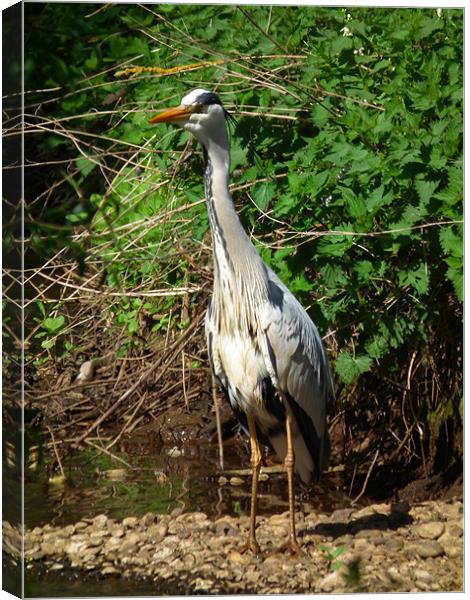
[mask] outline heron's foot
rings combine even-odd
[[[261,550],[256,538],[252,538],[250,537],[247,541],[242,547],[239,551],[242,555],[243,554],[249,551],[253,554],[255,555],[259,555],[261,554]]]
[[[289,538],[286,542],[279,547],[273,550],[266,552],[264,555],[265,558],[279,554],[287,552],[289,553],[290,558],[300,558],[304,556],[304,552],[298,543],[296,538]]]

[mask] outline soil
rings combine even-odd
[[[211,520],[202,512],[165,515],[147,514],[141,518],[130,516],[120,521],[109,518],[104,514],[63,527],[37,527],[25,533],[26,573],[45,572],[78,571],[91,577],[150,581],[154,586],[155,594],[311,593],[374,592],[463,591],[463,503],[458,499],[421,502],[411,506],[406,502],[374,504],[360,509],[340,509],[330,513],[297,513],[297,530],[302,552],[298,555],[277,550],[287,538],[288,514],[257,517],[257,534],[262,553],[258,556],[242,551],[248,529],[248,517],[227,517]],[[11,557],[18,558],[20,532],[8,523],[4,523],[4,549]]]

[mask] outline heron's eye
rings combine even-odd
[[[197,103],[193,105],[194,107],[193,112],[197,113],[201,113],[205,112],[206,106],[203,104]]]

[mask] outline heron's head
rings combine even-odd
[[[217,140],[222,136],[224,139],[226,135],[225,124],[225,117],[227,113],[223,107],[219,98],[216,94],[202,89],[195,89],[186,95],[181,101],[179,106],[165,110],[148,121],[153,124],[160,123],[173,123],[192,133],[203,145],[207,147],[209,141]]]

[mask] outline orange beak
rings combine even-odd
[[[165,110],[159,114],[149,119],[149,123],[153,124],[158,123],[170,123],[175,122],[179,120],[189,118],[195,108],[188,106],[180,106],[178,107],[172,108]]]

